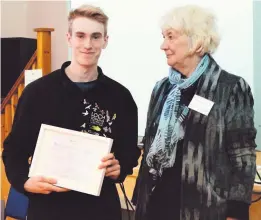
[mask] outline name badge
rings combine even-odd
[[[191,109],[196,111],[207,116],[208,116],[208,115],[214,104],[215,103],[211,101],[200,96],[196,95],[194,95],[194,96],[188,107]]]

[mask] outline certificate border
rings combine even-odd
[[[110,153],[113,142],[113,139],[96,135],[92,135],[88,133],[84,133],[79,131],[72,130],[58,127],[45,124],[41,124],[41,126],[40,130],[36,144],[35,150],[32,159],[31,166],[29,172],[28,177],[32,177],[35,169],[36,169],[37,165],[37,158],[39,158],[41,154],[41,147],[44,140],[44,138],[47,132],[51,131],[53,132],[67,134],[71,135],[78,136],[89,139],[96,139],[94,140],[101,139],[99,140],[108,142],[109,148],[107,154],[109,154]],[[102,180],[97,188],[97,194],[90,194],[92,195],[99,196],[100,194],[101,189],[105,173],[105,167],[103,170]]]

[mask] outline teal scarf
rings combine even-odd
[[[184,108],[180,115],[178,115],[178,111],[180,106],[181,90],[189,87],[194,84],[205,71],[210,61],[209,55],[205,55],[201,60],[194,72],[193,72],[189,78],[182,78],[180,73],[170,67],[169,76],[169,80],[172,85],[172,88],[167,97],[162,110],[158,127],[156,134],[146,158],[147,165],[151,168],[150,171],[155,177],[162,175],[164,168],[169,168],[173,166],[175,162],[176,154],[177,144],[179,140],[183,139],[184,135],[184,130],[181,124],[187,115],[189,111],[188,107],[184,107]]]

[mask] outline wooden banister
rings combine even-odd
[[[10,103],[11,99],[16,92],[17,94],[17,92],[19,85],[24,84],[24,74],[25,70],[34,69],[42,69],[43,75],[45,75],[51,72],[51,32],[55,30],[52,28],[37,28],[33,30],[38,33],[37,34],[37,49],[27,64],[22,72],[9,92],[3,101],[1,105],[1,112],[3,112],[5,108],[6,105]],[[24,86],[20,87],[20,94],[18,94],[18,98],[19,98],[21,94],[21,89]]]
[[[24,84],[20,84],[18,87],[18,99],[19,99],[22,93],[24,88]]]
[[[3,147],[2,144],[3,146],[3,141],[5,138],[4,124],[5,122],[4,123],[5,115],[3,114],[1,114],[1,149]]]
[[[54,30],[53,28],[37,28],[33,30],[36,32],[37,32],[37,67],[42,70],[43,75],[46,75],[50,73],[51,71],[51,32],[55,31]]]
[[[13,123],[16,108],[18,101],[18,96],[19,95],[15,94],[11,97],[11,117]]]
[[[35,52],[29,61],[20,75],[11,89],[3,101],[1,105],[1,112],[4,111],[4,110],[6,106],[10,101],[12,97],[16,92],[18,89],[19,85],[24,83],[24,74],[25,70],[26,70],[30,69],[36,60],[37,53],[35,50]]]
[[[5,137],[7,137],[11,129],[12,124],[11,111],[11,104],[7,104],[5,107],[5,112],[4,116],[5,114],[4,125]]]

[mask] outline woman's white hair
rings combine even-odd
[[[206,53],[210,53],[210,54],[214,53],[218,46],[220,42],[220,37],[217,30],[216,19],[213,13],[201,7],[194,5],[186,5],[188,6],[183,6],[175,8],[170,11],[162,18],[161,23],[161,27],[163,31],[170,29],[174,29],[188,36],[190,41],[190,52],[194,53],[195,52],[201,54],[199,55],[203,55]]]

